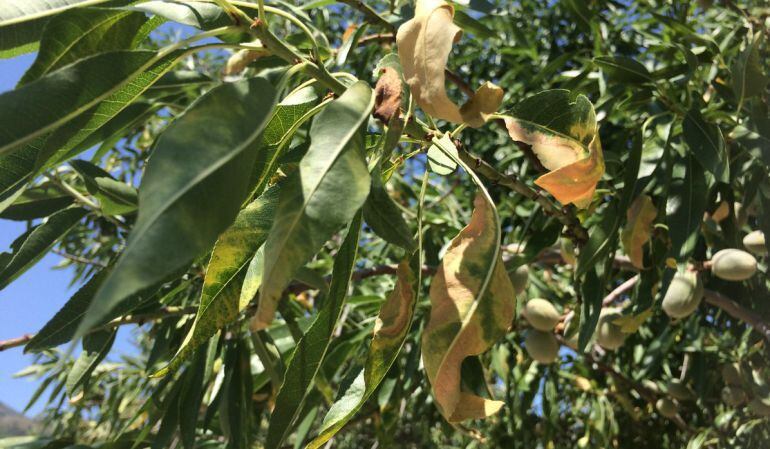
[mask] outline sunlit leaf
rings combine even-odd
[[[649,240],[651,236],[652,224],[657,215],[657,209],[648,195],[639,195],[632,203],[627,212],[627,222],[626,226],[621,234],[621,240],[626,253],[629,257],[634,266],[640,269],[644,269],[643,258],[643,247]]]
[[[574,203],[578,207],[585,208],[591,203],[597,184],[604,173],[604,163],[594,108],[588,99],[582,95],[572,95],[568,90],[548,90],[530,97],[517,104],[511,112],[512,117],[505,120],[509,134],[512,139],[532,146],[532,150],[549,173],[540,176],[534,183],[551,193],[562,204]]]
[[[431,383],[437,404],[443,416],[450,422],[455,422],[486,417],[495,413],[503,406],[503,402],[487,399],[461,390],[461,366],[465,357],[482,354],[498,339],[505,334],[512,323],[515,309],[515,294],[499,253],[500,232],[498,219],[493,205],[489,203],[483,195],[479,194],[474,202],[475,208],[470,222],[451,243],[431,284],[430,292],[431,304],[430,318],[422,336],[422,354],[426,372]]]
[[[456,123],[465,123],[475,128],[484,124],[489,114],[496,112],[502,102],[503,92],[498,86],[488,82],[482,85],[467,103],[460,108],[447,96],[444,72],[453,44],[460,39],[461,29],[453,23],[454,7],[442,0],[418,0],[414,18],[400,26],[396,37],[403,73],[416,103],[428,114],[436,118]]]

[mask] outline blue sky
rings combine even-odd
[[[0,340],[16,337],[27,333],[33,333],[40,329],[67,300],[77,287],[68,287],[72,274],[67,270],[54,270],[61,259],[54,254],[49,254],[0,293]],[[23,354],[21,347],[0,352],[0,401],[17,410],[22,410],[40,382],[29,379],[14,379],[13,374],[30,364],[34,358]],[[0,60],[0,92],[11,90],[34,60],[36,54],[27,54],[15,58]],[[0,220],[0,251],[7,251],[12,241],[26,230],[26,223],[6,220]],[[121,329],[111,354],[112,358],[119,353],[134,352],[130,337],[130,329]],[[26,414],[33,417],[42,410],[43,400]]]

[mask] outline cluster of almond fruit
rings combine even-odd
[[[704,289],[702,281],[697,271],[677,272],[671,283],[662,302],[662,308],[669,317],[679,319],[689,316],[697,309],[703,297]],[[751,253],[738,249],[731,248],[720,250],[713,255],[710,264],[711,273],[718,278],[729,281],[743,281],[752,277],[757,272],[757,260]],[[762,231],[753,231],[745,236],[743,243],[744,247],[756,255],[766,255],[765,237]]]

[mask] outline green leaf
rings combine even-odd
[[[20,195],[26,181],[31,177],[38,151],[42,146],[44,139],[40,138],[35,141],[10,154],[0,155],[0,205],[3,205],[11,197]],[[13,198],[4,206],[8,206],[13,202]]]
[[[683,133],[684,139],[690,151],[702,168],[710,172],[720,181],[729,183],[729,164],[724,137],[720,128],[715,124],[706,122],[701,113],[699,106],[696,101],[684,117],[683,124]]]
[[[192,449],[195,447],[196,433],[198,426],[198,418],[203,400],[206,362],[206,347],[204,346],[193,359],[189,368],[185,371],[180,392],[179,409],[180,438],[185,449]]]
[[[135,211],[137,207],[137,190],[132,186],[117,180],[111,175],[99,167],[86,161],[80,160],[74,160],[69,163],[84,180],[88,192],[99,200],[102,212],[108,215],[122,215]]]
[[[275,401],[276,406],[271,415],[265,445],[265,449],[278,449],[291,430],[327,352],[334,331],[342,311],[356,258],[361,224],[361,216],[359,212],[350,224],[347,235],[335,257],[329,294],[325,300],[324,304],[308,330],[299,341],[285,372],[284,379]]]
[[[373,92],[365,82],[357,82],[350,87],[336,100],[330,103],[315,119],[310,130],[311,145],[299,165],[298,171],[289,178],[281,191],[280,200],[273,225],[265,245],[265,264],[258,311],[253,324],[259,329],[265,328],[271,321],[283,291],[295,274],[338,229],[350,221],[367,197],[371,181],[363,156],[363,143],[359,133],[373,106]]]
[[[125,50],[97,54],[64,67],[22,87],[0,95],[0,155],[4,155],[39,137],[91,109],[90,115],[98,113],[100,108],[90,109],[109,97],[132,80],[137,75],[157,65],[158,61],[157,53],[153,51],[129,51]],[[101,108],[114,109],[115,105],[102,104]],[[93,119],[89,118],[81,126],[86,125]],[[179,56],[178,52],[172,52],[173,56]],[[124,107],[124,102],[115,113]],[[98,121],[107,122],[103,117]],[[167,60],[170,55],[162,59]]]
[[[50,134],[42,148],[37,154],[36,167],[41,168],[49,167],[72,157],[88,148],[83,145],[94,132],[101,131],[103,126],[109,126],[103,131],[108,132],[121,124],[120,120],[113,123],[112,118],[123,120],[127,119],[119,113],[137,98],[175,64],[186,53],[180,49],[161,56],[155,57],[150,64],[128,75],[128,83],[117,89],[103,101],[90,109],[82,113]]]
[[[101,287],[81,325],[81,331],[99,321],[126,298],[184,268],[194,259],[210,249],[218,237],[235,219],[247,193],[250,175],[260,149],[257,144],[276,101],[276,91],[264,78],[254,78],[216,87],[202,96],[171,124],[159,138],[139,189],[139,214],[125,249],[116,263],[113,271]]]
[[[603,70],[608,77],[610,81],[631,84],[637,84],[654,81],[650,73],[646,67],[637,61],[631,58],[622,56],[603,56],[594,58],[594,62]]]
[[[223,394],[219,412],[222,429],[228,440],[227,448],[238,449],[246,449],[251,447],[252,434],[251,430],[252,412],[253,407],[248,406],[253,403],[252,396],[252,375],[250,371],[249,351],[244,342],[239,339],[228,345],[225,351],[225,373],[223,385]]]
[[[413,250],[415,246],[415,242],[412,236],[412,232],[403,217],[401,211],[389,195],[378,175],[373,176],[369,196],[364,204],[363,211],[366,222],[376,234],[388,242],[401,247],[407,250]]]
[[[111,270],[111,265],[91,277],[39,331],[25,347],[25,352],[38,352],[61,345],[73,339],[96,293]],[[154,296],[161,284],[157,283],[140,292],[124,302],[92,327],[87,330],[104,325],[110,321],[146,304]]]
[[[109,9],[84,8],[67,11],[51,19],[47,24],[41,40],[37,57],[32,65],[26,72],[19,82],[19,86],[27,84],[57,69],[97,53],[133,48],[137,33],[147,20],[143,13]]]
[[[742,104],[745,99],[761,94],[770,81],[770,77],[763,73],[762,66],[759,54],[759,48],[761,41],[761,34],[757,34],[757,38],[751,38],[746,47],[734,61],[731,67],[731,85],[738,104]]]
[[[695,247],[700,231],[700,227],[707,204],[708,193],[708,187],[703,171],[696,165],[694,156],[689,156],[687,160],[684,178],[673,179],[666,205],[666,223],[669,229],[669,237],[671,241],[670,256],[676,258],[679,263],[685,263]]]
[[[410,328],[419,286],[416,275],[420,258],[415,255],[411,267],[408,261],[402,261],[398,268],[396,285],[382,306],[378,315],[373,336],[363,369],[341,397],[332,405],[324,419],[318,436],[306,446],[306,449],[317,449],[324,444],[352,419],[378,387],[395,361],[403,345]]]
[[[24,238],[13,243],[13,254],[9,262],[0,273],[0,290],[4,289],[9,283],[23,273],[47,253],[51,247],[89,212],[85,209],[76,207],[63,210],[49,217],[47,221],[28,232]]]
[[[159,377],[172,373],[182,365],[197,347],[209,339],[220,329],[233,322],[249,303],[253,296],[241,297],[241,290],[248,268],[257,251],[263,244],[272,223],[275,208],[278,201],[278,188],[274,186],[239,212],[234,222],[218,239],[214,247],[204,280],[199,309],[192,327],[177,353],[168,365],[152,376]],[[254,291],[260,287],[256,284]]]
[[[0,58],[7,58],[35,50],[45,25],[51,15],[58,14],[75,7],[86,4],[91,5],[107,2],[109,0],[4,0],[0,5]]]
[[[110,329],[93,332],[83,337],[82,346],[83,350],[68,373],[66,378],[65,387],[70,397],[74,396],[78,387],[86,385],[93,371],[106,356],[114,343],[117,329]]]
[[[94,295],[109,272],[106,268],[90,278],[43,327],[36,334],[25,347],[24,352],[39,352],[65,343],[71,340],[74,336],[81,320],[89,306]]]
[[[46,217],[54,213],[71,205],[74,201],[71,196],[61,194],[59,190],[43,186],[38,186],[25,191],[8,207],[0,214],[0,218],[5,219],[23,221],[36,219]]]
[[[192,26],[199,29],[207,30],[232,24],[232,21],[221,7],[214,3],[199,2],[193,1],[186,2],[170,1],[160,1],[154,0],[141,3],[132,7],[133,9],[160,16],[171,21],[186,25]]]

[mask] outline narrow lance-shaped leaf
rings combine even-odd
[[[66,380],[66,389],[71,398],[75,394],[78,387],[86,385],[93,371],[106,356],[114,342],[117,331],[117,329],[110,329],[95,332],[88,335],[84,336],[82,345],[83,349],[68,374]]]
[[[87,214],[88,210],[78,207],[66,209],[56,213],[47,219],[47,221],[28,232],[23,239],[14,242],[12,256],[0,274],[0,291],[12,281],[23,273],[47,253],[50,248],[78,222]]]
[[[657,215],[657,209],[648,195],[640,195],[631,205],[627,212],[627,223],[621,235],[621,240],[626,253],[634,266],[640,269],[644,269],[643,258],[643,250],[644,246],[649,240],[651,236],[652,225]]]
[[[503,92],[501,88],[488,82],[482,85],[468,102],[459,108],[448,96],[445,85],[445,69],[453,44],[459,40],[462,34],[461,29],[453,23],[454,6],[442,0],[417,0],[414,17],[399,27],[396,38],[404,76],[411,89],[411,93],[417,104],[429,115],[455,123],[464,122],[473,127],[479,127],[484,124],[489,114],[496,112],[502,102]]]
[[[139,215],[126,246],[114,269],[101,287],[81,325],[81,331],[100,320],[126,298],[186,267],[192,260],[211,248],[217,238],[235,219],[248,191],[250,174],[260,148],[257,144],[276,101],[276,91],[265,78],[254,78],[216,87],[198,99],[159,137],[139,190]]]
[[[431,306],[430,318],[422,336],[422,355],[426,373],[432,386],[437,405],[443,416],[450,422],[454,422],[487,417],[497,412],[504,402],[487,399],[465,391],[461,387],[461,366],[465,357],[482,354],[498,339],[504,335],[512,323],[515,309],[515,293],[504,267],[499,250],[500,242],[499,220],[494,207],[483,193],[479,193],[474,202],[474,211],[470,222],[451,243],[431,284],[430,292]]]
[[[206,341],[220,329],[234,321],[245,308],[253,297],[242,297],[241,288],[249,266],[257,251],[263,245],[271,225],[278,196],[278,188],[274,187],[249,204],[239,213],[234,222],[218,239],[214,247],[207,269],[201,294],[200,306],[193,325],[175,356],[167,366],[153,376],[163,376],[173,372],[180,367],[183,362],[188,359],[196,348]]]
[[[550,172],[539,177],[534,183],[553,195],[562,204],[574,203],[577,207],[584,208],[591,203],[596,187],[604,172],[604,163],[594,108],[588,99],[582,95],[572,95],[568,90],[548,90],[529,97],[517,105],[511,112],[512,117],[504,119],[511,139],[530,145],[540,161]]]
[[[61,13],[69,9],[86,4],[93,5],[110,1],[108,0],[4,0],[0,5],[0,58],[6,58],[33,51],[37,48],[37,42],[50,16]]]
[[[42,185],[25,190],[10,206],[0,213],[0,218],[5,219],[23,221],[37,219],[46,217],[72,204],[74,200],[71,195],[62,194],[59,190],[48,185]]]
[[[19,86],[27,84],[57,69],[97,53],[132,48],[137,34],[147,20],[143,13],[112,9],[85,8],[67,11],[52,18],[46,26],[35,61],[19,82]]]
[[[355,213],[363,204],[369,192],[370,176],[365,163],[362,149],[363,143],[359,131],[372,109],[373,95],[371,88],[364,82],[357,82],[350,87],[336,100],[330,103],[315,119],[310,130],[311,145],[300,163],[298,171],[291,175],[282,189],[274,222],[265,245],[264,272],[257,314],[252,322],[254,329],[264,329],[272,320],[279,300],[284,290],[295,274],[336,231],[351,220]]]
[[[669,229],[669,237],[671,241],[670,257],[674,257],[681,264],[685,263],[695,247],[698,237],[703,215],[706,208],[707,195],[703,193],[709,191],[704,172],[697,166],[694,157],[690,156],[686,162],[686,171],[683,179],[674,179],[666,203],[666,222]]]
[[[701,113],[699,105],[696,101],[692,107],[685,115],[682,126],[684,139],[691,152],[702,168],[710,172],[720,181],[729,182],[729,164],[725,140],[721,130],[718,125],[707,122]]]
[[[157,52],[144,50],[131,51],[123,50],[97,54],[62,68],[19,88],[0,95],[0,155],[10,152],[63,124],[101,102],[127,83],[134,75],[148,69],[156,62]],[[39,105],[47,105],[43,109]]]
[[[415,270],[420,267],[410,267],[409,261],[403,261],[398,265],[396,285],[383,304],[375,322],[374,333],[363,369],[339,400],[332,405],[323,421],[319,434],[306,448],[313,449],[321,447],[343,427],[356,414],[378,387],[397,357],[408,333],[412,319],[416,297],[417,288]],[[420,259],[414,255],[414,261]]]
[[[284,379],[275,401],[276,406],[271,415],[265,445],[265,449],[275,449],[279,448],[293,426],[327,352],[334,331],[342,311],[356,258],[361,225],[361,214],[359,213],[351,222],[347,234],[335,258],[329,294],[315,319],[298,343],[285,372]]]
[[[80,174],[84,181],[88,192],[99,200],[102,212],[108,215],[119,215],[133,212],[137,207],[137,191],[133,186],[117,180],[107,172],[99,167],[86,161],[80,160],[70,161],[70,165]]]
[[[611,81],[632,84],[644,83],[653,81],[651,74],[644,65],[631,58],[619,56],[604,56],[595,58],[594,62],[601,67]]]

